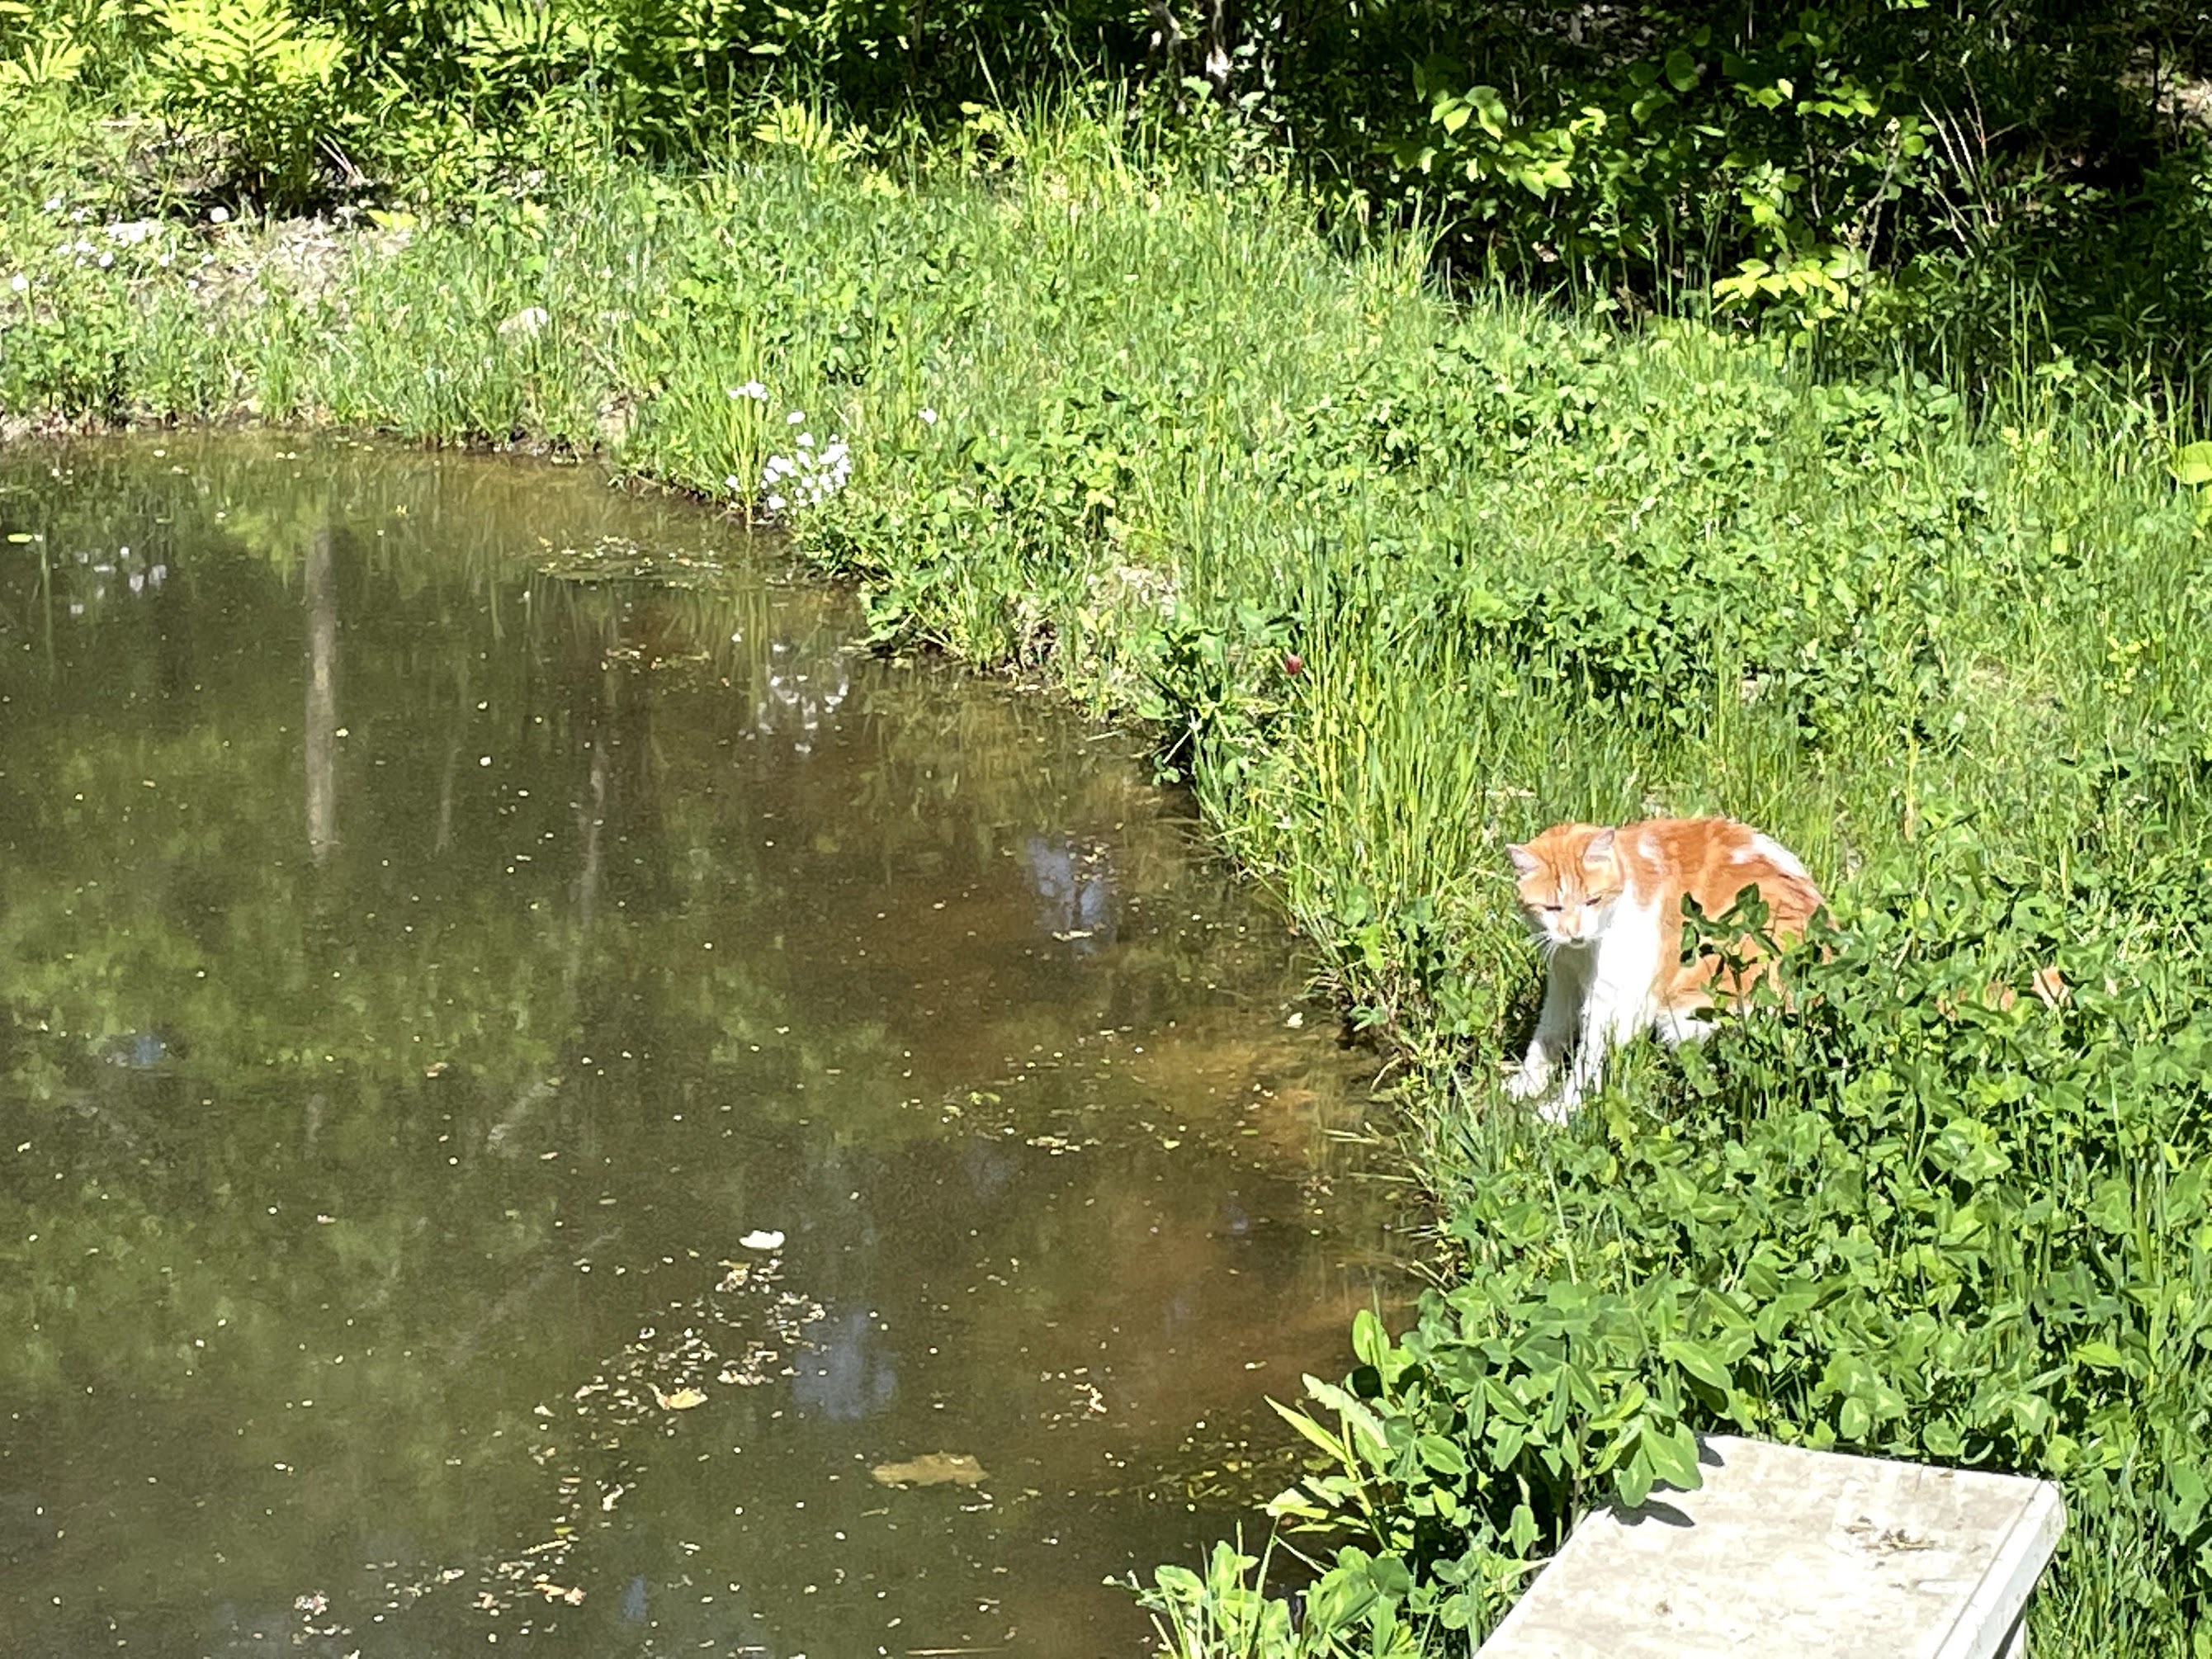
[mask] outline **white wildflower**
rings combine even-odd
[[[742,488],[741,481],[736,474],[726,475],[723,482],[726,489],[732,492],[737,492]]]
[[[797,434],[793,453],[771,456],[764,462],[761,486],[768,510],[781,513],[789,505],[809,506],[818,504],[843,487],[851,477],[852,465],[849,449],[841,434],[832,434],[817,451],[814,434],[810,432]]]
[[[230,215],[227,208],[218,205],[210,209],[209,218],[211,222],[219,226],[229,222]]]
[[[64,198],[58,193],[47,198],[44,204],[44,210],[52,213],[60,211],[64,205]]]
[[[806,418],[804,410],[793,410],[787,416],[787,423],[794,426],[802,425]]]
[[[933,426],[938,421],[938,414],[933,408],[924,407],[919,412],[919,417],[925,425]]]
[[[97,262],[100,268],[106,269],[112,266],[114,256],[112,252],[104,251],[100,253]]]
[[[764,403],[769,398],[768,388],[757,380],[748,381],[742,386],[729,389],[728,395],[732,400],[744,398]]]
[[[9,286],[14,292],[20,294],[27,291],[30,285],[27,275],[19,272],[13,275],[9,280]]]

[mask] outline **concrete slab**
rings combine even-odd
[[[2049,1481],[1814,1451],[1716,1436],[1703,1442],[1704,1487],[1694,1492],[1656,1492],[1638,1510],[1599,1510],[1585,1518],[1480,1651],[1480,1659],[1738,1659],[1769,1655],[1814,1659],[2008,1659],[2025,1651],[2019,1632],[2027,1601],[2065,1525],[2062,1500]]]

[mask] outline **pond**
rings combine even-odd
[[[0,452],[0,1620],[9,1654],[445,1654],[1138,1655],[1146,1622],[1108,1577],[1192,1556],[1287,1480],[1287,1434],[1264,1405],[1341,1367],[1351,1314],[1399,1295],[1364,1132],[1366,1069],[1300,1015],[1298,960],[1280,915],[1235,885],[1121,732],[1014,688],[859,649],[851,599],[790,577],[775,550],[685,502],[622,494],[586,468],[265,435],[120,439]]]

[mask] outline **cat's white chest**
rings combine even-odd
[[[1625,895],[1613,905],[1601,931],[1586,945],[1556,949],[1549,957],[1544,1005],[1527,1056],[1507,1085],[1509,1092],[1525,1099],[1542,1093],[1560,1060],[1571,1049],[1574,1057],[1557,1095],[1540,1109],[1547,1118],[1559,1121],[1598,1080],[1607,1048],[1661,1023],[1656,981],[1674,943],[1659,906]],[[1665,1034],[1671,1042],[1682,1034],[1669,1029]]]
[[[1584,998],[1584,1018],[1601,1009],[1615,1036],[1650,1022],[1656,1012],[1654,992],[1662,959],[1662,920],[1656,904],[1639,903],[1625,895],[1614,906],[1595,945]]]

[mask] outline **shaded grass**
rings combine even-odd
[[[1332,247],[1295,191],[1261,176],[1235,189],[1127,149],[1109,125],[1040,117],[1005,128],[990,177],[916,155],[883,166],[771,152],[690,178],[601,168],[303,260],[277,229],[171,225],[125,246],[100,232],[119,200],[18,177],[0,216],[0,406],[10,414],[331,422],[440,442],[522,437],[602,450],[617,467],[755,512],[770,457],[849,443],[854,482],[789,520],[799,551],[860,583],[879,633],[1049,675],[1084,702],[1151,720],[1217,831],[1310,933],[1347,1007],[1403,1060],[1415,1164],[1444,1217],[1443,1270],[1497,1256],[1565,1279],[1672,1271],[1724,1285],[1735,1250],[1612,1200],[1607,1183],[1674,1174],[1725,1196],[1788,1110],[1832,1128],[1850,1113],[1819,1092],[1835,1067],[1895,1062],[1924,1081],[1910,1133],[1868,1153],[1870,1169],[1911,1172],[1942,1131],[1996,1127],[2004,1167],[1943,1164],[1924,1180],[2023,1213],[2089,1214],[2115,1156],[2187,1173],[2212,1158],[2200,1084],[2087,1060],[2079,1111],[2038,1098],[2074,1037],[1968,1052],[1957,1018],[1919,1018],[1952,981],[1905,970],[1950,951],[1969,992],[2063,957],[2071,982],[2110,985],[2112,1028],[2177,1044],[2166,1012],[2205,1000],[2208,560],[2165,464],[2171,440],[2146,407],[2023,372],[1980,420],[1925,381],[1823,386],[1778,352],[1678,324],[1631,331],[1488,295],[1446,304],[1413,243]],[[1905,924],[1887,993],[1862,978],[1820,1062],[1747,1039],[1729,1121],[1700,1121],[1695,1072],[1638,1052],[1605,1109],[1556,1140],[1504,1107],[1492,1079],[1524,1030],[1536,969],[1513,914],[1499,847],[1551,821],[1717,811],[1751,818],[1801,851],[1850,922]],[[2128,1390],[2060,1337],[2044,1392],[2081,1398],[2039,1430],[1844,1413],[1816,1386],[1761,1395],[1766,1431],[1917,1455],[1960,1434],[1959,1457],[2125,1486],[2089,1504],[2037,1622],[2040,1651],[2169,1652],[2195,1628],[2206,1518],[2136,1467],[2148,1445],[2203,1449],[2201,1411],[2142,1441]],[[2065,1229],[2057,1255],[1975,1258],[1979,1309],[2036,1303],[2080,1246]],[[2119,1279],[2143,1307],[2212,1297],[2201,1250],[2142,1250]],[[1931,1269],[1870,1199],[1856,1223],[1820,1216],[1893,1268],[1882,1293],[1910,1297]],[[2122,1232],[2193,1238],[2201,1222],[2154,1183],[2129,1188]],[[1550,1192],[1551,1237],[1500,1246],[1499,1193]],[[2206,1395],[2202,1356],[2161,1324],[2144,1364]],[[1990,1102],[1966,1098],[1967,1060],[2016,1085]],[[2066,1137],[2094,1133],[2096,1158],[2066,1162]]]

